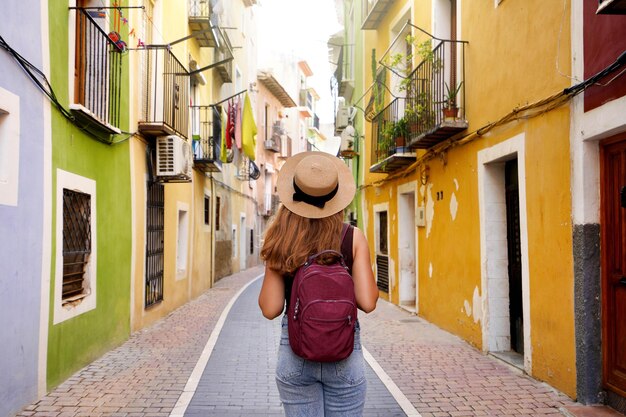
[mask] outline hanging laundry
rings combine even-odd
[[[235,102],[231,100],[229,108],[229,120],[231,120],[231,123],[228,132],[228,134],[230,138],[231,146],[235,139],[235,135],[236,113],[236,107]]]
[[[212,122],[213,124],[212,129],[213,155],[210,157],[216,157],[219,155],[217,150],[221,148],[222,144],[221,137],[221,133],[222,129],[221,124],[221,116],[219,108],[215,105],[212,109]]]
[[[246,92],[243,106],[242,129],[242,144],[244,153],[253,161],[255,160],[256,139],[257,127],[254,118],[253,110],[248,93]]]
[[[236,146],[240,151],[242,147],[242,101],[238,98],[236,102],[235,123],[235,132],[234,134]]]

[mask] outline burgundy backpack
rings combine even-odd
[[[320,362],[333,362],[345,359],[352,353],[354,345],[354,335],[357,316],[357,307],[353,281],[341,253],[329,249],[311,256],[307,260],[296,272],[291,293],[288,314],[288,330],[290,346],[295,354],[305,359]],[[336,254],[338,261],[327,265],[317,264],[317,260],[322,254]],[[348,229],[344,228],[342,241]]]

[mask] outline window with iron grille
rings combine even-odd
[[[148,181],[147,186],[146,217],[146,262],[145,283],[144,306],[149,307],[163,301],[164,292],[163,294],[164,285],[163,279],[164,271],[164,185],[160,183]]]
[[[85,294],[87,286],[85,282],[87,266],[91,253],[91,196],[88,194],[63,188],[63,269],[62,300],[64,304],[82,298]]]
[[[209,225],[210,223],[210,201],[209,197],[205,195],[204,198],[204,223],[205,225]]]

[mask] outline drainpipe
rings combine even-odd
[[[211,214],[212,220],[211,224],[210,253],[211,264],[210,271],[210,285],[211,289],[214,285],[215,269],[215,230],[216,226],[215,222],[217,216],[215,215],[216,203],[217,199],[214,190],[215,190],[213,174],[209,174],[211,194],[211,208],[212,206]]]

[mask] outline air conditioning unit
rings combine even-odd
[[[187,182],[191,181],[193,162],[191,148],[188,142],[176,135],[171,135],[157,137],[157,176],[166,182],[171,181]]]
[[[339,106],[337,111],[336,118],[335,127],[337,131],[341,131],[348,126],[350,118],[350,107],[346,106]]]

